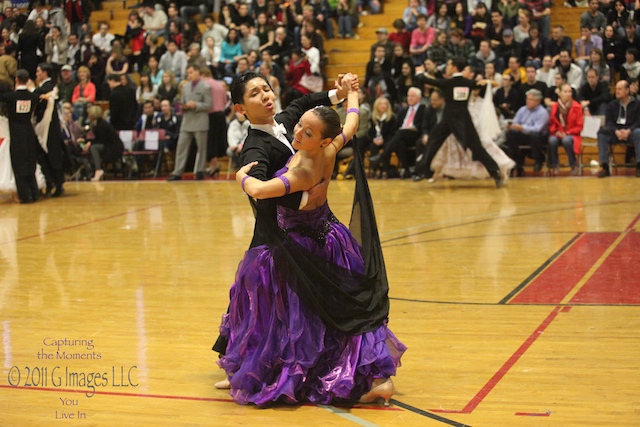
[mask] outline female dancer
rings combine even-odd
[[[388,402],[394,391],[390,376],[394,375],[401,355],[406,349],[385,325],[388,308],[386,281],[367,282],[366,266],[361,253],[370,250],[368,246],[361,247],[344,225],[340,224],[329,209],[325,193],[298,211],[279,206],[277,220],[267,232],[275,234],[268,243],[248,249],[239,267],[231,293],[230,311],[223,319],[221,333],[229,338],[228,348],[218,364],[227,372],[232,396],[237,403],[264,405],[278,401],[294,403],[304,400],[325,404],[337,400],[359,400],[365,404],[381,398]],[[354,76],[346,75],[342,80],[343,89],[349,87],[347,119],[343,129],[335,111],[327,107],[318,107],[304,113],[295,127],[292,145],[298,150],[272,180],[262,181],[246,174],[259,162],[251,162],[239,170],[237,177],[248,195],[261,199],[285,196],[290,192],[309,190],[321,181],[330,179],[337,153],[356,131],[359,122],[357,84]],[[235,105],[240,113],[246,106]],[[260,219],[260,207],[254,204]]]

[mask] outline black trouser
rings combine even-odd
[[[16,187],[19,199],[23,203],[30,203],[35,202],[38,198],[38,192],[39,192],[36,179],[34,174],[27,176],[15,176]]]
[[[416,174],[422,174],[429,178],[433,176],[433,172],[430,167],[433,159],[450,134],[454,134],[460,143],[470,149],[473,155],[473,159],[482,163],[487,170],[490,176],[494,178],[500,178],[500,170],[497,164],[484,148],[481,143],[474,125],[469,116],[469,120],[456,121],[442,120],[431,130],[423,158],[416,165]]]
[[[509,130],[506,135],[506,144],[508,156],[516,162],[516,168],[522,168],[527,152],[519,148],[522,146],[527,146],[531,147],[530,157],[535,160],[536,163],[540,163],[544,162],[545,155],[544,144],[547,139],[547,135],[535,134],[526,134],[522,132],[513,130]]]
[[[383,145],[384,148],[380,160],[383,170],[388,172],[391,154],[395,152],[403,168],[407,169],[410,165],[408,151],[409,145],[414,147],[415,140],[421,135],[414,129],[398,129],[389,142]]]

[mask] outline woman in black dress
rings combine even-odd
[[[43,62],[43,58],[37,54],[38,48],[41,52],[45,52],[45,39],[37,29],[34,21],[30,20],[25,23],[25,24],[18,40],[18,50],[20,57],[20,68],[26,69],[29,73],[31,79],[35,81],[35,74],[38,63]]]

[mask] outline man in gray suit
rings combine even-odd
[[[186,71],[188,83],[183,86],[180,100],[183,111],[183,117],[177,144],[176,158],[174,171],[167,181],[176,181],[181,180],[186,164],[192,139],[195,138],[197,146],[197,152],[195,164],[195,180],[203,180],[206,165],[207,149],[207,135],[209,127],[209,119],[208,112],[212,107],[211,87],[201,78],[200,69],[190,64]]]

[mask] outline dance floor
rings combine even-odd
[[[395,379],[396,393],[389,408],[377,404],[348,406],[278,405],[264,409],[234,404],[227,393],[212,386],[224,377],[211,350],[237,266],[253,232],[253,218],[248,202],[235,181],[131,182],[68,183],[66,197],[20,206],[0,197],[0,426],[9,427],[66,425],[73,426],[401,426],[631,426],[640,424],[640,180],[633,177],[513,178],[504,189],[496,190],[490,181],[442,181],[434,183],[392,180],[370,182],[389,277],[391,304],[389,327],[408,347]],[[330,205],[340,220],[348,221],[353,195],[353,181],[334,181],[330,188]]]

